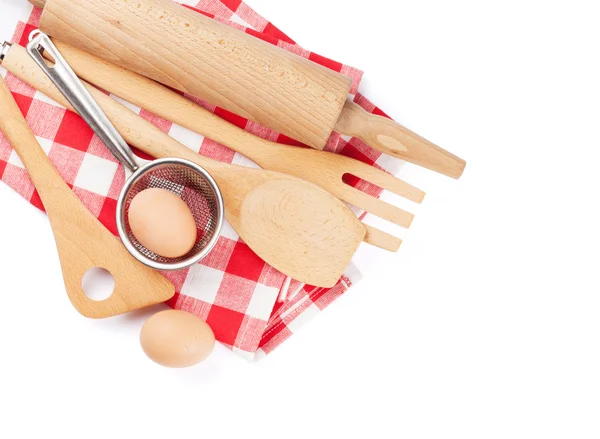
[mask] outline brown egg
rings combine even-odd
[[[177,310],[167,310],[156,314],[147,320],[142,328],[140,336],[140,342],[143,350],[150,359],[163,366],[177,368],[182,368],[194,365],[206,359],[212,352],[215,342],[215,336],[209,325],[193,314]]]
[[[196,224],[193,215],[185,202],[175,194],[165,189],[151,188],[143,191],[134,197],[129,207],[128,220],[133,234],[142,245],[160,256],[171,258],[176,258],[186,255],[194,246],[197,236]]]

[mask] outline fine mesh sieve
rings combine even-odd
[[[176,158],[164,158],[149,162],[138,159],[58,51],[48,36],[36,30],[29,35],[30,41],[27,47],[28,53],[117,159],[124,165],[126,174],[126,183],[120,194],[117,206],[117,225],[121,239],[129,252],[139,261],[153,268],[163,270],[175,270],[184,268],[198,262],[214,247],[219,236],[224,216],[224,206],[222,196],[216,183],[207,171],[190,161]],[[167,258],[158,255],[141,245],[132,233],[128,220],[128,213],[131,202],[137,194],[148,188],[162,188],[177,194],[189,207],[196,222],[197,238],[195,245],[186,255],[178,258]],[[40,50],[46,50],[54,60],[54,65],[49,65],[42,55]]]
[[[221,194],[216,183],[207,171],[195,164],[186,160],[170,158],[153,161],[144,166],[132,175],[127,181],[120,195],[117,207],[117,224],[120,236],[128,250],[139,260],[145,264],[157,269],[166,270],[173,270],[187,267],[202,259],[214,247],[219,236],[223,220],[223,202]],[[167,190],[177,195],[187,204],[195,220],[197,231],[197,238],[193,247],[186,255],[176,258],[169,258],[158,255],[145,247],[137,240],[131,230],[128,219],[129,208],[132,201],[141,191],[150,188],[158,188]]]

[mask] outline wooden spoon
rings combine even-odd
[[[354,159],[337,154],[305,148],[292,147],[271,142],[249,133],[201,107],[185,97],[150,79],[64,43],[53,39],[55,45],[74,71],[80,78],[146,110],[227,146],[251,159],[263,168],[288,174],[311,181],[347,203],[406,228],[410,226],[414,215],[346,184],[342,178],[346,175],[353,175],[417,203],[422,202],[425,194],[419,189],[381,170]],[[389,234],[379,241],[373,238],[379,230],[372,228],[367,236],[367,242],[395,252],[402,241]],[[45,51],[43,56],[50,57]]]
[[[52,165],[28,126],[4,81],[0,77],[0,128],[12,145],[24,164],[35,185],[50,220],[57,246],[67,293],[73,305],[82,315],[92,318],[105,318],[166,301],[174,295],[174,286],[160,274],[136,261],[127,251],[118,239],[114,236],[88,211],[63,180],[59,173]],[[102,301],[95,301],[87,297],[82,287],[82,280],[87,271],[96,267],[104,268],[112,274],[115,282],[115,289],[110,297]]]
[[[189,160],[208,170],[217,182],[223,195],[227,220],[252,250],[268,263],[286,275],[307,284],[324,287],[332,287],[337,283],[366,233],[366,229],[347,206],[332,195],[313,184],[279,172],[254,169],[217,162],[201,156],[184,146],[138,115],[93,87],[85,84],[91,94],[119,132],[128,143],[157,158],[177,157]],[[2,65],[14,74],[65,107],[72,108],[68,102],[21,46],[13,45],[6,54]]]

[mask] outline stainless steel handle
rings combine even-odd
[[[0,65],[2,61],[3,61],[11,46],[11,43],[6,41],[2,44],[0,51]]]
[[[91,128],[116,158],[131,171],[135,172],[139,167],[132,151],[113,125],[59,52],[47,35],[37,30],[30,34],[30,41],[27,46],[28,53]],[[49,65],[42,55],[42,50],[46,51],[54,61],[54,65]]]

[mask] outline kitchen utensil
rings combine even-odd
[[[223,201],[219,188],[208,172],[193,162],[169,157],[144,163],[136,158],[128,146],[61,55],[47,35],[36,31],[31,33],[27,51],[32,58],[103,142],[115,157],[123,164],[126,174],[126,182],[118,198],[117,211],[117,227],[121,238],[126,248],[136,259],[152,268],[160,270],[178,270],[195,264],[210,252],[218,240],[223,220]],[[199,231],[194,246],[187,254],[180,257],[172,258],[159,255],[142,245],[132,232],[128,217],[129,206],[136,195],[148,188],[161,188],[175,193],[185,201],[191,211]],[[53,64],[51,67],[41,54],[42,49],[52,60]]]
[[[409,227],[413,218],[412,214],[345,184],[342,177],[348,174],[356,176],[415,202],[420,203],[425,195],[423,191],[381,170],[354,159],[327,152],[278,144],[253,135],[215,115],[177,93],[152,80],[59,41],[52,40],[71,67],[80,78],[155,114],[225,145],[246,156],[264,168],[285,173],[309,180],[346,202],[404,227]],[[391,236],[381,241],[388,250],[396,251],[401,241]]]
[[[455,178],[461,175],[465,166],[464,161],[389,119],[368,114],[357,105],[347,100],[352,81],[347,77],[238,30],[182,7],[169,0],[97,0],[82,2],[75,0],[36,0],[34,4],[44,7],[40,23],[41,30],[63,41],[174,88],[191,94],[282,133],[316,149],[323,149],[333,131],[357,137],[379,151],[409,161]]]
[[[313,184],[279,172],[247,168],[214,161],[199,155],[173,139],[119,103],[87,84],[87,89],[127,142],[154,157],[178,157],[194,162],[208,170],[217,182],[223,196],[225,207],[225,217],[249,247],[265,261],[283,273],[304,283],[317,286],[330,287],[336,284],[366,233],[365,227],[344,204],[332,195]],[[66,107],[73,108],[21,46],[13,45],[6,54],[2,66],[19,78]]]
[[[21,159],[35,185],[51,223],[60,259],[67,294],[74,307],[84,316],[92,318],[105,318],[162,302],[171,298],[174,294],[174,286],[159,273],[137,262],[111,233],[88,211],[63,180],[59,173],[52,165],[28,126],[4,81],[0,77],[0,129],[6,136]],[[87,297],[82,287],[82,278],[91,268],[100,267],[110,272],[115,282],[115,288],[111,296],[102,301],[95,301]],[[8,49],[7,44],[2,47],[5,54]]]

